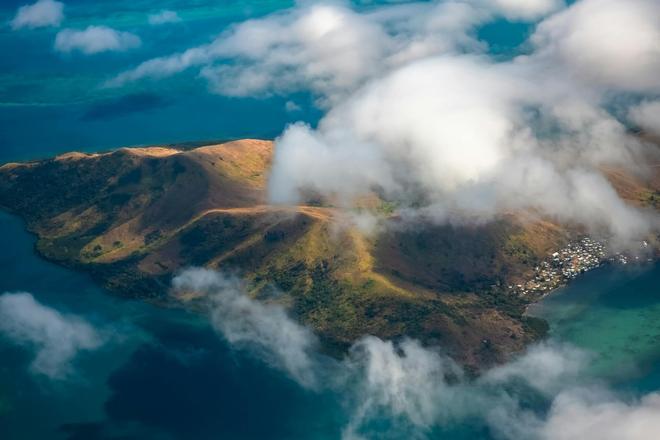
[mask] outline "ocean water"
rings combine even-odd
[[[95,285],[88,276],[45,262],[34,253],[34,238],[27,233],[19,219],[0,212],[0,293],[26,291],[40,302],[59,311],[80,315],[107,334],[108,342],[98,350],[76,356],[74,379],[53,382],[30,372],[33,350],[0,336],[0,439],[94,439],[127,438],[154,439],[338,439],[349,418],[342,395],[307,391],[254,356],[227,346],[204,317],[112,297]],[[129,145],[164,144],[200,140],[219,140],[246,137],[275,138],[289,123],[301,120],[314,125],[322,114],[308,94],[245,99],[227,98],[211,94],[193,72],[162,81],[146,82],[112,90],[101,86],[109,77],[150,57],[165,55],[208,41],[232,23],[263,15],[291,6],[294,0],[131,0],[67,0],[67,26],[81,28],[98,23],[138,33],[145,43],[140,49],[122,54],[101,54],[93,57],[57,55],[51,47],[56,30],[12,31],[8,26],[0,27],[0,163],[44,157],[71,150],[95,151]],[[593,357],[590,374],[627,393],[640,394],[660,389],[660,265],[639,268],[609,267],[593,271],[532,309],[551,323],[551,338],[589,350]],[[498,58],[516,54],[532,29],[529,25],[499,21],[478,30]],[[490,432],[475,420],[435,429],[433,437],[451,439],[490,439]],[[146,13],[163,9],[177,10],[184,21],[176,26],[154,29],[146,25]],[[24,0],[0,1],[0,22],[7,23]],[[386,431],[392,421],[378,420],[369,429]],[[286,110],[286,101],[294,101],[302,108],[294,113]],[[362,1],[358,7],[369,8],[382,2]]]
[[[84,28],[90,25],[104,25],[139,34],[143,41],[142,47],[123,53],[104,53],[88,56],[77,54],[62,55],[54,52],[53,43],[57,29],[13,30],[8,26],[0,26],[0,46],[3,56],[0,60],[0,162],[40,158],[71,150],[95,151],[123,146],[171,143],[204,140],[220,140],[246,137],[273,138],[279,135],[287,124],[300,120],[315,125],[323,113],[314,104],[314,97],[302,93],[291,96],[275,96],[256,98],[227,98],[210,93],[205,82],[199,79],[196,72],[186,72],[166,80],[140,82],[119,88],[106,88],[102,85],[115,75],[153,57],[168,55],[210,41],[233,23],[262,16],[292,6],[294,0],[168,0],[164,1],[144,0],[88,1],[66,1],[66,27]],[[532,28],[528,25],[500,20],[479,30],[480,35],[500,57],[515,53]],[[151,27],[147,23],[147,13],[172,8],[184,21],[172,26]],[[0,1],[0,23],[8,23],[23,0]],[[371,8],[383,3],[405,3],[405,1],[362,1],[353,1],[357,8]],[[300,110],[286,111],[286,101],[294,101]]]
[[[88,276],[55,265],[41,259],[34,253],[34,238],[26,232],[20,219],[1,212],[0,217],[1,266],[0,293],[27,291],[38,301],[61,312],[82,316],[107,335],[107,342],[98,350],[80,353],[74,360],[74,374],[65,380],[51,380],[30,371],[34,350],[0,335],[0,439],[109,439],[113,438],[168,439],[339,439],[351,415],[346,406],[346,396],[338,392],[314,392],[305,389],[249,352],[233,349],[214,331],[205,317],[179,310],[170,310],[111,296],[96,286]],[[627,395],[640,395],[660,389],[660,264],[643,268],[610,267],[591,272],[568,287],[550,296],[533,309],[533,314],[549,319],[552,338],[588,350],[593,359],[588,375]],[[430,430],[431,437],[455,440],[494,438],[482,420],[464,420]],[[389,432],[397,420],[377,419],[366,426],[367,433]],[[540,410],[532,403],[531,410]]]
[[[591,373],[616,383],[627,384],[645,384],[642,388],[660,388],[660,312],[660,263],[640,265],[607,266],[587,273],[568,286],[552,294],[540,303],[530,307],[531,314],[542,317],[551,323],[551,337],[567,341],[596,355],[590,364]]]
[[[90,57],[78,54],[61,55],[55,52],[52,46],[57,29],[12,31],[8,26],[0,26],[0,49],[4,54],[0,63],[0,162],[46,157],[63,151],[78,150],[92,151],[122,146],[170,143],[201,140],[219,140],[244,137],[275,138],[288,123],[303,120],[314,124],[320,114],[313,106],[311,97],[303,95],[254,99],[238,99],[222,97],[208,92],[206,84],[197,78],[195,73],[185,73],[167,81],[148,82],[115,89],[102,87],[105,81],[148,58],[170,54],[209,41],[232,23],[263,15],[292,5],[293,1],[274,0],[246,1],[233,0],[184,2],[174,0],[160,1],[66,1],[67,27],[84,28],[90,25],[105,25],[139,34],[144,42],[141,48],[123,53],[102,53]],[[169,8],[178,11],[184,21],[174,26],[151,27],[147,23],[147,13]],[[0,23],[9,22],[20,2],[0,2]],[[284,108],[287,100],[294,100],[302,110],[291,113]]]
[[[213,330],[205,318],[179,310],[168,310],[110,296],[96,286],[88,276],[65,269],[40,259],[33,251],[34,238],[25,231],[19,218],[0,213],[1,268],[0,293],[28,291],[40,302],[61,312],[83,316],[99,329],[108,329],[108,341],[101,349],[79,355],[75,362],[75,377],[53,381],[30,372],[33,350],[0,336],[0,439],[97,439],[118,437],[155,439],[282,438],[337,438],[344,423],[337,396],[311,393],[255,358],[230,349]]]
[[[345,407],[345,396],[331,392],[313,392],[305,389],[249,352],[231,349],[213,329],[206,317],[179,310],[169,310],[130,300],[113,297],[95,285],[87,275],[66,269],[41,259],[34,251],[35,238],[25,231],[22,220],[0,211],[0,241],[4,245],[0,257],[0,295],[21,292],[30,292],[37,301],[62,313],[82,316],[107,336],[107,342],[98,350],[78,354],[73,363],[74,373],[64,379],[53,380],[30,371],[34,350],[0,334],[0,439],[81,439],[88,440],[121,438],[158,440],[247,439],[338,439],[350,416]],[[483,427],[469,425],[440,430],[454,439],[481,438],[489,438]],[[379,430],[390,424],[388,420],[378,420],[368,429]]]

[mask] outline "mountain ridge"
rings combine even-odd
[[[441,347],[472,371],[502,361],[544,335],[546,323],[525,315],[525,308],[539,296],[523,297],[508,290],[507,286],[526,281],[547,255],[584,235],[584,231],[532,215],[506,215],[485,224],[464,225],[410,224],[402,222],[388,203],[375,197],[361,207],[387,224],[380,231],[367,233],[349,220],[354,213],[315,199],[298,206],[271,206],[267,200],[267,179],[273,153],[272,141],[241,140],[183,150],[171,147],[142,147],[97,154],[69,153],[51,159],[0,166],[0,205],[25,219],[28,229],[38,236],[37,251],[50,260],[91,273],[101,283],[115,293],[164,305],[204,309],[206,299],[190,292],[174,296],[170,289],[170,277],[186,266],[200,266],[237,272],[247,281],[252,297],[282,303],[296,319],[316,331],[329,351],[339,354],[366,333],[385,338],[414,337]],[[658,181],[654,176],[648,183],[614,169],[609,171],[620,193],[630,202],[657,208]],[[275,298],[270,294],[273,288],[283,293]]]

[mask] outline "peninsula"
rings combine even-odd
[[[296,319],[313,329],[329,352],[340,353],[366,333],[389,339],[410,336],[441,347],[470,370],[501,362],[547,332],[546,322],[525,315],[525,307],[581,272],[596,267],[611,258],[602,242],[588,238],[582,229],[529,214],[511,213],[486,224],[455,226],[419,222],[412,226],[402,223],[391,203],[374,196],[358,207],[381,219],[384,226],[375,231],[364,231],[348,220],[353,212],[314,198],[297,206],[272,206],[267,203],[266,185],[274,147],[271,141],[241,140],[216,145],[127,148],[100,154],[71,153],[44,160],[0,166],[0,207],[19,215],[38,238],[37,250],[46,259],[87,272],[115,294],[168,306],[203,308],[206,299],[193,291],[175,295],[170,288],[171,277],[184,267],[199,266],[234,272],[246,280],[255,299],[281,302]],[[660,176],[638,177],[610,168],[605,173],[626,202],[659,210]],[[644,240],[644,259],[657,257],[657,235]]]

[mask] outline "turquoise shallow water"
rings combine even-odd
[[[602,268],[586,274],[567,287],[549,296],[541,303],[532,307],[531,312],[548,320],[551,324],[551,334],[554,338],[567,341],[596,354],[591,364],[592,373],[623,384],[629,383],[635,387],[645,383],[648,388],[660,388],[660,384],[657,380],[660,366],[660,264],[639,267],[622,266]]]

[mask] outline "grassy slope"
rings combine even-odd
[[[525,277],[539,260],[569,240],[571,233],[555,224],[538,219],[509,216],[486,225],[458,227],[419,225],[413,228],[401,228],[393,218],[387,231],[371,238],[342,222],[342,211],[322,206],[274,207],[265,205],[266,174],[272,155],[271,142],[246,140],[182,151],[169,148],[127,149],[100,155],[69,154],[50,160],[24,164],[11,164],[0,168],[0,204],[24,217],[30,229],[39,236],[38,250],[49,259],[90,271],[108,287],[124,295],[165,303],[183,301],[195,304],[204,300],[188,294],[174,299],[167,291],[172,274],[184,266],[197,265],[236,271],[249,280],[254,296],[272,301],[273,287],[286,293],[278,298],[298,319],[314,328],[330,349],[340,351],[365,333],[390,338],[413,336],[439,344],[469,367],[500,361],[543,333],[543,324],[522,318],[525,303],[509,294],[501,287]],[[610,169],[614,181],[626,197],[650,205],[657,188]]]

